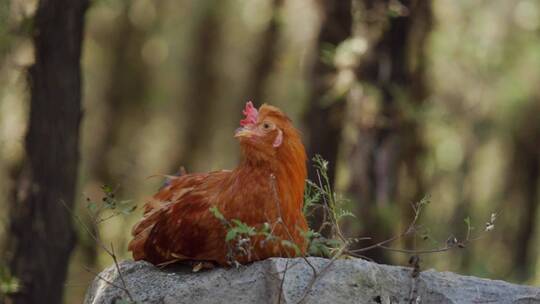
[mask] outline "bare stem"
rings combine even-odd
[[[115,287],[119,288],[125,292],[129,298],[131,302],[135,302],[131,294],[128,289],[122,273],[120,269],[114,249],[112,242],[110,250],[101,240],[97,235],[93,233],[90,229],[70,207],[62,200],[59,200],[66,209],[76,220],[90,236],[113,260],[118,273],[122,283],[123,287],[118,286],[117,284],[113,284],[104,279],[98,274],[95,275],[100,279],[108,283]]]
[[[283,288],[285,280],[285,278],[288,268],[289,261],[288,259],[286,260],[285,269],[283,273],[283,276],[280,283],[280,287],[278,299],[278,304],[281,304],[281,300],[283,295]]]
[[[291,233],[288,228],[288,226],[284,223],[282,219],[283,219],[281,211],[281,206],[280,208],[281,203],[276,187],[275,182],[276,178],[274,174],[271,174],[270,177],[272,189],[275,200],[277,206],[278,216],[278,221],[280,221],[283,226],[285,231],[289,237],[289,241],[293,242],[294,239]],[[304,254],[302,257],[306,263],[310,266],[315,276],[317,274],[317,270],[316,269],[309,261]]]

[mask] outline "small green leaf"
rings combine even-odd
[[[328,246],[332,248],[337,248],[341,246],[342,245],[342,241],[341,241],[337,239],[327,239],[326,242],[327,246]]]
[[[87,204],[87,209],[92,212],[94,212],[96,210],[97,206],[97,204],[95,202],[91,201]]]
[[[135,206],[128,206],[124,208],[122,208],[121,212],[126,215],[129,215],[130,214],[137,209],[137,208],[136,204]]]
[[[282,240],[281,243],[283,246],[291,248],[294,250],[296,255],[300,255],[301,252],[300,251],[299,247],[294,243],[290,241],[286,240]]]
[[[111,194],[113,191],[112,187],[108,185],[104,185],[102,186],[102,190],[103,190],[105,194]]]
[[[310,243],[309,248],[309,254],[313,256],[315,256],[330,257],[331,255],[329,248],[325,243],[324,245],[324,239],[315,239]]]
[[[343,209],[338,209],[337,212],[337,216],[336,216],[339,221],[341,218],[348,217],[356,218],[356,216],[351,212],[347,210]]]
[[[236,238],[237,232],[234,228],[232,229],[230,229],[227,233],[225,239],[226,242],[230,242],[232,240]]]
[[[231,222],[233,222],[236,226],[241,227],[246,226],[246,224],[237,219],[232,219]]]
[[[268,234],[270,231],[270,224],[266,222],[265,222],[261,228],[260,231],[260,233],[264,234]]]
[[[226,221],[224,216],[223,215],[219,210],[217,207],[210,207],[209,210],[216,218],[222,221]]]

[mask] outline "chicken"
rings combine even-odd
[[[304,187],[306,176],[306,154],[299,133],[287,116],[276,107],[264,104],[258,110],[248,101],[243,112],[245,116],[234,136],[240,143],[242,157],[239,165],[236,169],[202,173],[186,174],[172,177],[154,196],[145,206],[143,218],[134,226],[132,232],[133,238],[128,247],[135,260],[145,260],[155,264],[165,264],[177,261],[204,261],[216,263],[220,265],[229,265],[231,261],[230,250],[231,245],[225,241],[227,226],[209,209],[216,208],[227,221],[236,219],[252,227],[259,228],[263,225],[269,226],[274,237],[269,240],[260,235],[251,236],[250,240],[253,245],[249,253],[236,255],[233,259],[241,264],[273,257],[288,257],[305,254],[307,245],[304,234],[308,227],[302,211]]]

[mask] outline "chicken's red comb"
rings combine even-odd
[[[251,101],[248,101],[243,111],[244,116],[246,117],[240,121],[240,126],[244,126],[257,123],[258,112]]]

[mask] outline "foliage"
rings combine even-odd
[[[315,170],[316,168],[317,182],[306,180],[306,184],[304,198],[304,214],[310,214],[312,210],[321,209],[324,215],[324,219],[317,231],[311,230],[307,231],[305,236],[309,241],[309,255],[331,257],[337,252],[341,252],[343,248],[347,246],[348,241],[344,236],[341,230],[340,223],[346,217],[355,217],[353,213],[348,210],[344,207],[348,201],[340,196],[333,190],[328,175],[328,167],[329,163],[318,154],[313,159]],[[331,231],[331,237],[325,237],[320,233],[328,226]]]
[[[103,196],[99,202],[95,202],[88,197],[86,199],[86,207],[90,214],[94,219],[94,223],[97,224],[104,222],[119,215],[128,215],[132,213],[137,209],[137,205],[131,200],[118,200],[116,197],[116,191],[111,186],[107,185],[102,185]],[[101,216],[104,211],[109,211],[112,213],[104,217]]]
[[[289,240],[282,239],[273,234],[272,228],[275,227],[276,222],[272,224],[265,222],[255,227],[247,224],[237,219],[226,219],[224,215],[215,207],[211,207],[209,210],[226,228],[225,240],[228,245],[228,251],[227,256],[231,264],[238,265],[237,258],[244,256],[250,258],[252,249],[253,249],[253,237],[260,237],[261,244],[264,245],[269,242],[279,242],[284,247],[292,248],[298,256],[300,253],[300,248],[294,243]]]
[[[7,295],[15,293],[19,291],[21,287],[18,279],[12,276],[9,270],[6,265],[4,265],[0,264],[0,299],[2,299],[4,295]]]
[[[469,217],[463,219],[467,229],[467,234],[463,239],[459,239],[451,233],[444,242],[439,242],[432,236],[429,228],[418,223],[421,214],[431,200],[429,195],[411,205],[413,216],[409,225],[403,232],[389,239],[358,249],[349,249],[350,245],[359,241],[360,239],[347,237],[343,234],[340,224],[345,217],[355,217],[353,213],[343,207],[347,201],[337,194],[332,188],[328,175],[328,161],[324,160],[320,155],[316,155],[313,160],[317,178],[317,183],[306,179],[303,207],[304,214],[308,215],[320,208],[323,213],[323,221],[316,231],[312,228],[302,233],[308,244],[308,255],[325,257],[335,259],[343,255],[358,256],[359,253],[378,248],[411,255],[411,260],[416,271],[420,271],[419,266],[420,259],[419,254],[443,252],[456,248],[464,248],[471,242],[481,238],[471,236],[474,228]],[[249,256],[253,245],[253,238],[257,236],[264,236],[263,242],[270,241],[279,241],[284,246],[294,248],[298,256],[299,251],[297,246],[288,240],[281,239],[272,234],[272,224],[265,223],[259,227],[253,227],[237,219],[227,219],[217,208],[213,207],[209,209],[213,214],[227,229],[225,240],[229,246],[229,256],[234,263],[237,254]],[[386,245],[405,237],[418,237],[425,241],[431,241],[429,249],[403,249],[390,247]],[[494,230],[497,214],[493,213],[487,223],[484,232],[488,232]],[[324,236],[322,231],[327,228],[331,231],[329,236]]]
[[[311,229],[309,229],[304,236],[308,241],[308,252],[310,256],[332,257],[333,253],[337,251],[343,243],[338,240],[324,237],[318,232]]]

